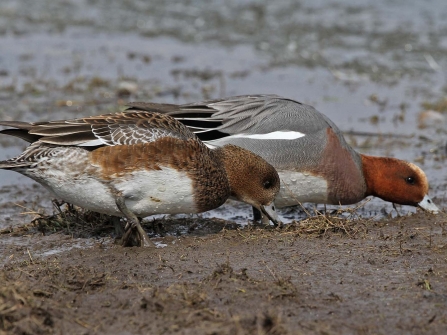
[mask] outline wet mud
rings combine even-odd
[[[175,235],[179,222],[161,221],[167,236],[153,239],[157,246],[152,248],[123,248],[114,244],[112,234],[86,238],[73,237],[61,232],[44,235],[32,227],[2,234],[0,239],[8,239],[9,244],[1,249],[6,258],[0,273],[2,284],[0,292],[0,332],[11,334],[408,334],[443,334],[447,328],[447,267],[446,220],[437,216],[420,213],[410,216],[378,221],[336,219],[329,216],[291,224],[279,230],[268,227],[245,227],[204,219],[198,222],[191,220],[185,233]]]

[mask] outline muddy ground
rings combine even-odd
[[[282,228],[247,226],[243,228],[224,220],[201,219],[163,220],[145,223],[145,229],[154,236],[162,231],[163,237],[153,238],[157,248],[123,248],[114,244],[114,229],[105,222],[100,229],[72,227],[57,228],[55,233],[41,222],[1,231],[3,254],[8,256],[1,269],[0,314],[0,333],[7,334],[445,334],[447,329],[447,248],[445,215],[418,214],[379,221],[351,218],[319,217],[289,224]],[[87,231],[91,237],[79,237]]]

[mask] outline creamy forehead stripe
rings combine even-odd
[[[276,140],[292,140],[300,138],[305,136],[305,134],[299,132],[289,131],[274,131],[276,132],[272,132],[264,134],[242,134],[232,135],[229,137],[234,138],[246,138],[255,139]]]

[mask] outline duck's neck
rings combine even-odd
[[[238,154],[241,148],[231,145],[224,145],[226,146],[216,148],[211,150],[214,156],[219,163],[224,169],[227,176],[228,182],[230,189],[232,197],[239,198],[237,186],[241,184],[238,179],[243,173],[243,169],[241,166],[241,157],[238,157]]]
[[[384,168],[386,168],[386,164],[381,157],[377,157],[365,155],[361,154],[362,166],[364,177],[366,184],[366,189],[365,196],[377,196],[376,190],[381,188],[377,185],[380,185],[380,177]]]

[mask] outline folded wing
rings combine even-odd
[[[0,132],[21,138],[32,143],[38,141],[49,144],[60,145],[88,147],[123,145],[130,145],[140,143],[148,143],[164,137],[170,137],[182,139],[195,138],[194,134],[190,132],[188,128],[169,116],[152,112],[136,110],[132,108],[124,112],[69,120],[31,123],[12,121],[0,121],[1,125],[12,127],[16,129],[5,129]]]

